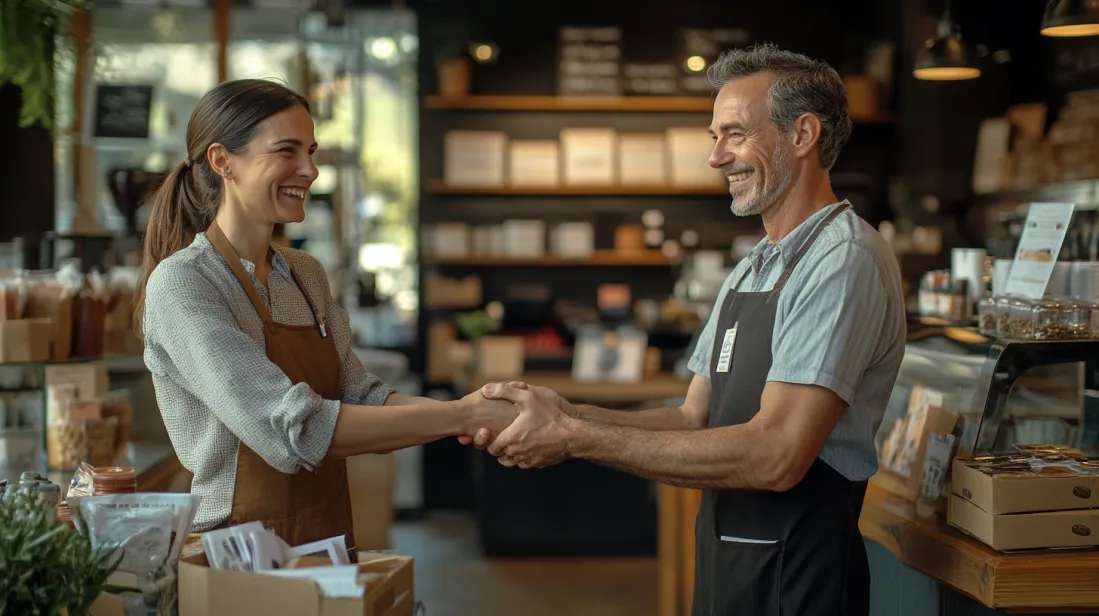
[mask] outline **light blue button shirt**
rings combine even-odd
[[[825,386],[849,404],[822,450],[820,458],[853,482],[866,479],[878,469],[874,441],[905,353],[906,321],[899,266],[892,250],[876,230],[849,209],[825,227],[789,277],[779,297],[772,339],[772,362],[767,381]],[[786,265],[825,216],[840,203],[822,209],[775,244],[765,238],[735,267],[725,282],[687,366],[692,372],[709,377],[719,310],[732,286],[748,271],[740,290],[754,292],[771,291]]]

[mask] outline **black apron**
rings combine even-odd
[[[865,548],[857,525],[867,482],[851,482],[818,458],[799,484],[786,492],[750,490],[704,491],[696,523],[696,568],[692,616],[867,616],[869,612],[869,573]],[[778,296],[795,267],[826,225],[851,206],[847,203],[838,206],[821,221],[787,265],[771,292],[739,292],[750,269],[746,271],[726,298],[719,313],[710,373],[712,386],[709,428],[746,423],[759,411],[761,397],[772,362],[772,339]]]

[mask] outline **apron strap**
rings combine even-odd
[[[327,337],[327,332],[325,320],[320,315],[316,308],[311,296],[305,286],[300,279],[292,265],[287,260],[287,264],[290,270],[292,279],[298,287],[306,301],[309,307],[322,338]]]
[[[784,286],[797,265],[824,229],[835,219],[847,210],[851,208],[851,203],[845,200],[821,221],[802,245],[791,260],[787,265],[773,287],[767,300],[769,304],[776,298]]]
[[[274,323],[269,309],[260,296],[250,276],[241,263],[241,259],[218,225],[214,221],[207,232],[207,237],[228,264],[236,276],[266,327]],[[306,301],[322,338],[327,337],[327,330],[325,320],[320,316],[310,295],[294,269],[288,262],[292,278],[302,294]]]
[[[215,248],[227,263],[237,278],[261,319],[265,327],[269,327],[273,322],[270,311],[260,296],[251,278],[242,265],[241,259],[215,221],[207,230],[207,236]]]

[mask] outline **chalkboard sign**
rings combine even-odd
[[[616,96],[621,94],[620,75],[622,30],[616,27],[562,27],[559,32],[558,89],[560,95],[587,95]]]
[[[153,87],[148,85],[97,85],[94,129],[94,137],[117,138],[148,138],[149,130],[149,119]]]
[[[647,96],[673,96],[679,93],[679,71],[674,63],[626,63],[623,68],[622,86],[626,95]]]
[[[748,31],[741,29],[702,29],[684,28],[679,30],[679,64],[681,72],[681,88],[684,93],[694,95],[712,93],[713,87],[706,74],[706,68],[712,65],[722,51],[746,44],[751,39]]]

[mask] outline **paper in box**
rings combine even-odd
[[[366,586],[363,597],[343,598],[323,596],[315,583],[307,579],[287,578],[269,574],[213,569],[209,567],[204,554],[185,556],[179,563],[179,616],[238,616],[242,614],[261,614],[265,616],[411,616],[415,607],[413,557],[360,552],[358,567]]]

